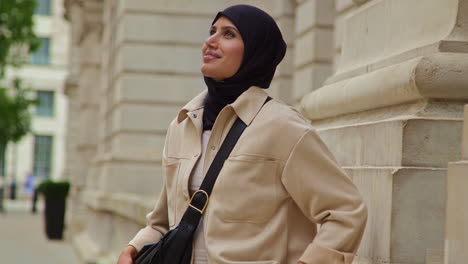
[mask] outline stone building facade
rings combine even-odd
[[[288,53],[279,68],[269,91],[271,95],[299,108],[317,129],[362,193],[370,209],[367,229],[355,263],[443,263],[445,254],[445,263],[458,263],[467,244],[466,237],[449,226],[449,220],[461,224],[464,214],[456,213],[457,207],[445,202],[467,200],[460,192],[458,182],[465,183],[467,151],[467,140],[461,156],[463,117],[463,107],[468,101],[468,0],[254,0],[250,1],[182,0],[66,0],[66,15],[71,27],[70,65],[66,88],[69,104],[65,177],[74,181],[70,203],[68,236],[85,262],[113,263],[121,249],[145,222],[145,214],[151,210],[161,186],[161,155],[166,128],[181,106],[205,87],[199,71],[201,44],[207,36],[210,23],[217,11],[234,4],[243,3],[255,5],[269,12],[277,21],[288,44]],[[449,173],[456,176],[447,177],[447,166],[451,162]],[[446,182],[448,178],[458,183]]]

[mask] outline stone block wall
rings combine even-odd
[[[227,6],[239,3],[253,4],[269,12],[276,20],[288,45],[287,55],[279,67],[269,91],[271,95],[299,108],[318,130],[324,140],[361,191],[369,207],[368,225],[355,263],[430,264],[442,263],[445,249],[446,263],[457,263],[465,243],[448,223],[458,224],[464,216],[456,213],[457,200],[465,197],[452,195],[463,183],[463,163],[451,163],[447,177],[447,163],[467,159],[468,146],[460,152],[463,122],[463,107],[468,101],[468,66],[467,1],[463,0],[383,0],[263,0],[251,1],[117,0],[68,0],[66,8],[68,18],[72,26],[72,52],[67,94],[70,100],[66,174],[76,183],[72,193],[72,212],[69,236],[85,262],[114,263],[119,252],[145,222],[145,215],[153,206],[162,184],[161,171],[161,155],[167,126],[183,105],[205,87],[199,71],[201,44],[208,35],[208,28],[215,13]]]
[[[462,151],[461,160],[449,163],[447,177],[447,190],[446,213],[445,236],[445,247],[444,264],[453,264],[464,263],[468,257],[467,249],[468,247],[468,193],[465,191],[468,184],[468,105],[465,105],[464,116],[464,122],[461,153]]]
[[[462,30],[467,14],[466,1],[453,1],[443,2],[435,1],[336,1],[337,15],[335,37],[335,73],[325,81],[325,85],[303,97],[300,106],[303,113],[310,119],[339,161],[346,169],[362,193],[369,207],[369,218],[363,241],[358,252],[357,263],[443,263],[447,198],[447,163],[460,159],[460,151],[463,115],[463,105],[468,101],[466,52],[460,48],[468,42],[466,31]]]

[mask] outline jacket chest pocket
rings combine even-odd
[[[164,175],[166,180],[167,202],[168,217],[169,227],[174,227],[176,219],[177,203],[177,195],[179,187],[178,184],[179,178],[179,174],[181,163],[179,160],[176,160],[164,165],[163,168]]]
[[[244,222],[259,223],[264,222],[271,218],[278,207],[279,199],[278,195],[279,181],[277,173],[278,164],[277,161],[256,160],[248,160],[237,157],[235,158],[229,158],[225,163],[213,190],[216,196],[212,198],[219,201],[219,213],[221,218],[226,222]]]

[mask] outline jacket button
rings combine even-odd
[[[211,146],[211,150],[215,151],[214,150],[217,148],[215,146]]]
[[[197,114],[193,114],[193,116],[192,114],[193,118],[197,118]]]

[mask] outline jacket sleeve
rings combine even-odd
[[[164,185],[161,192],[160,196],[154,208],[146,217],[147,221],[147,225],[137,233],[135,237],[128,244],[135,247],[139,252],[144,245],[152,243],[159,241],[164,234],[168,231],[168,227],[167,204],[167,200],[166,189]]]
[[[331,153],[322,141],[314,129],[309,128],[296,143],[285,165],[282,177],[282,183],[297,205],[310,220],[321,225],[317,235],[308,246],[299,260],[305,263],[310,264],[336,263],[351,264],[362,237],[367,219],[367,209],[358,190],[336,161]]]
[[[164,179],[164,183],[159,197],[157,201],[155,206],[151,212],[146,215],[146,227],[142,228],[128,244],[135,247],[139,252],[144,245],[156,242],[160,240],[165,233],[169,230],[168,210],[167,199],[166,182]],[[167,133],[163,154],[163,166],[167,156],[167,144],[169,136],[170,126]],[[165,173],[163,169],[163,176],[165,180]]]

